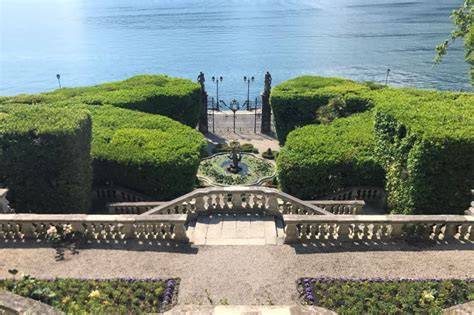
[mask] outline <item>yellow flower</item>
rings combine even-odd
[[[105,300],[101,303],[104,305],[109,305],[110,303],[106,300]]]
[[[430,291],[423,291],[421,295],[422,295],[422,299],[425,301],[426,301],[430,302],[434,300],[435,298],[432,292]]]
[[[69,304],[71,302],[71,298],[68,296],[67,296],[63,298],[62,301],[63,304]]]
[[[89,298],[95,299],[96,297],[96,299],[100,298],[100,291],[96,290],[92,291],[89,295]]]

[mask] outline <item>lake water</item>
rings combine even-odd
[[[398,0],[201,0],[0,0],[1,53],[0,58],[0,95],[48,91],[57,88],[56,74],[60,73],[63,86],[72,87],[122,79],[141,73],[158,73],[195,79],[200,70],[206,72],[209,95],[215,95],[215,88],[210,79],[213,75],[225,77],[220,86],[220,96],[227,101],[233,98],[246,99],[247,87],[241,78],[245,75],[257,77],[251,88],[251,98],[256,97],[262,89],[264,72],[272,72],[274,84],[305,74],[346,77],[361,80],[384,82],[387,67],[391,69],[389,81],[391,85],[453,90],[470,89],[468,67],[463,61],[463,47],[459,42],[449,53],[444,64],[433,67],[434,46],[446,38],[451,28],[450,13],[462,0],[424,0],[420,1]]]

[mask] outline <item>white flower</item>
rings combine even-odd
[[[57,230],[55,226],[51,226],[47,231],[47,233],[46,231],[47,235],[52,236],[56,236],[57,234]]]
[[[65,224],[64,223],[63,228],[65,234],[69,234],[73,232],[73,228],[71,224]]]

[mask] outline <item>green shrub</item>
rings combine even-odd
[[[251,143],[247,143],[241,144],[237,141],[233,141],[228,144],[229,143],[218,143],[212,150],[212,154],[227,152],[231,152],[233,147],[233,146],[237,146],[237,150],[240,152],[251,153],[258,153],[258,149],[254,147]]]
[[[97,183],[111,182],[149,195],[160,200],[167,200],[175,198],[192,190],[202,154],[207,146],[203,137],[197,131],[166,117],[107,106],[89,106],[93,116],[93,133],[92,152],[94,171],[94,178]]]
[[[364,185],[377,186],[383,186],[384,172],[380,164],[376,161],[373,153],[375,144],[373,133],[373,120],[372,113],[368,112],[341,119],[337,119],[329,125],[316,125],[306,126],[290,133],[286,143],[277,158],[277,172],[280,185],[282,190],[288,193],[304,199],[310,199],[314,197],[334,192],[341,188]]]
[[[273,150],[270,148],[269,148],[264,152],[262,153],[262,157],[266,159],[273,160],[278,156],[279,151],[275,150]]]
[[[377,143],[377,155],[387,171],[387,178],[388,204],[392,212],[407,214],[461,214],[467,209],[471,199],[470,189],[474,186],[474,111],[474,100],[465,96],[461,96],[455,101],[451,102],[439,101],[423,102],[416,99],[411,100],[407,99],[403,107],[399,107],[383,105],[379,107],[375,121],[375,127]]]
[[[179,279],[170,279],[166,280],[154,279],[141,280],[131,279],[110,279],[106,280],[100,279],[65,279],[43,280],[33,278],[25,275],[22,279],[16,281],[12,280],[0,280],[0,289],[6,289],[16,294],[42,302],[54,307],[67,314],[130,314],[161,313],[170,309],[177,301],[177,296],[179,285]]]
[[[330,78],[303,76],[283,83],[275,87],[272,91],[270,100],[278,139],[283,145],[289,132],[295,129],[315,122],[317,111],[320,107],[328,105],[330,100],[336,98],[341,97],[349,103],[348,106],[352,112],[361,111],[358,107],[362,107],[365,111],[371,104],[362,105],[367,98],[358,96],[363,92],[370,90],[370,87],[348,80],[337,78]]]
[[[91,158],[90,153],[91,131],[91,120],[88,112],[81,109],[59,109],[46,106],[11,105],[2,105],[0,109],[0,181],[10,189],[9,198],[14,208],[20,212],[51,213],[83,212],[88,210],[91,184]]]
[[[274,103],[275,117],[280,140],[284,140],[289,129],[312,123],[308,117],[315,113],[323,114],[326,121],[335,120],[327,126],[304,127],[291,133],[287,138],[293,142],[283,148],[278,168],[281,186],[284,191],[308,197],[312,194],[319,194],[356,185],[380,185],[379,175],[381,167],[386,171],[385,187],[388,194],[389,209],[394,213],[419,214],[453,213],[458,214],[469,207],[470,190],[474,185],[474,165],[472,158],[474,151],[474,95],[467,93],[439,92],[426,90],[389,88],[339,79],[314,77],[302,77],[287,82],[276,88]],[[365,119],[351,118],[334,119],[341,116],[356,113],[367,110],[369,114],[359,114]],[[345,100],[345,110],[334,111],[334,99]],[[333,173],[322,168],[314,169],[307,166],[316,164],[334,168]],[[368,172],[367,156],[373,165],[373,171]],[[307,177],[300,186],[295,176]],[[310,177],[319,179],[311,184]],[[340,143],[332,148],[329,143]],[[279,119],[276,113],[285,113]],[[348,164],[350,169],[341,172]],[[316,102],[324,98],[328,101]],[[298,114],[291,115],[290,110]],[[349,163],[345,160],[358,161]],[[363,164],[367,167],[357,168]],[[355,179],[344,180],[349,177]]]
[[[150,113],[163,115],[174,119],[194,128],[198,123],[200,112],[200,85],[189,80],[157,75],[139,75],[123,81],[112,82],[89,87],[71,88],[64,88],[51,92],[34,95],[19,95],[0,99],[0,103],[24,103],[29,104],[52,103],[65,100],[75,103],[84,103],[92,105],[102,105],[106,104]]]
[[[460,280],[435,280],[429,279],[385,280],[380,278],[370,279],[342,278],[337,279],[322,277],[318,278],[303,278],[298,281],[298,292],[302,303],[327,308],[341,314],[441,314],[443,310],[452,306],[468,302],[474,299],[474,283],[472,279]]]
[[[79,108],[91,111],[93,124],[92,156],[93,160],[94,180],[96,184],[111,183],[123,186],[161,200],[172,199],[193,189],[201,155],[205,152],[206,142],[198,132],[176,121],[195,127],[199,118],[199,100],[200,86],[188,80],[171,78],[165,76],[141,75],[122,81],[107,83],[95,86],[75,88],[64,88],[51,92],[34,95],[21,95],[0,98],[0,104],[9,104],[15,106],[24,104],[54,107],[59,113],[62,109]],[[151,114],[163,114],[169,118]]]

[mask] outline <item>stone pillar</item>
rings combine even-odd
[[[198,76],[198,82],[201,86],[200,103],[200,115],[198,128],[200,132],[204,134],[208,133],[208,119],[207,100],[208,96],[206,91],[205,90],[205,84],[204,86],[205,79],[204,74],[205,73],[201,72]]]
[[[271,131],[271,112],[270,101],[271,87],[271,83],[272,79],[270,74],[267,70],[267,72],[265,75],[265,81],[264,90],[261,95],[262,101],[262,106],[261,129],[261,133],[265,134],[269,134]]]

